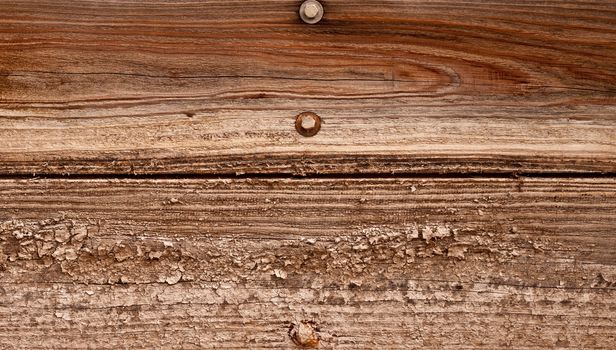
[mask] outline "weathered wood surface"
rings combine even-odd
[[[0,1],[0,174],[63,173],[294,173],[399,172],[616,172],[616,4],[613,0],[591,1],[426,1],[326,0],[324,21],[312,26],[301,23],[296,14],[300,1],[278,0],[231,1],[225,0],[191,1]],[[293,128],[295,114],[306,111],[316,111],[323,119],[322,132],[311,138],[302,138]]]
[[[512,349],[613,349],[616,339],[616,180],[604,178],[436,179],[409,178],[403,179],[73,180],[0,180],[0,348],[9,349],[86,348],[90,349],[147,348],[292,348],[287,332],[292,321],[313,321],[320,331],[321,348]]]
[[[326,0],[324,21],[311,27],[298,21],[299,1],[276,0],[140,1],[0,1],[0,349],[296,348],[294,342],[313,343],[320,337],[320,348],[523,349],[614,349],[616,335],[616,177],[595,177],[597,173],[616,174],[616,3],[612,1],[502,1]],[[313,110],[323,118],[320,133],[304,138],[294,128],[296,114]],[[483,178],[416,177],[410,174],[491,173]],[[19,180],[29,174],[83,174],[82,178]],[[562,177],[495,177],[494,173],[551,173]],[[286,174],[336,173],[295,180]],[[123,174],[155,174],[133,179],[104,179]],[[236,178],[228,174],[272,174],[276,176]]]

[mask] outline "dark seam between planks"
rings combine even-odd
[[[616,172],[595,172],[591,171],[585,172],[519,172],[492,171],[488,172],[438,172],[416,173],[412,172],[388,173],[349,173],[327,174],[312,174],[300,175],[284,173],[246,173],[238,175],[226,173],[214,174],[182,173],[130,174],[123,173],[113,174],[103,173],[81,174],[39,174],[35,175],[22,173],[12,174],[0,173],[0,180],[33,180],[56,179],[92,180],[119,179],[142,180],[156,179],[167,180],[190,180],[199,179],[206,180],[229,179],[331,179],[423,179],[427,178],[444,179],[454,178],[459,179],[486,178],[514,179],[525,178],[616,178]]]

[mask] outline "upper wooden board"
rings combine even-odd
[[[318,25],[303,24],[297,14],[301,0],[207,1],[1,1],[0,6],[0,174],[63,173],[99,174],[140,173],[275,173],[424,172],[616,172],[616,2],[612,1],[417,1],[324,0],[325,17]],[[324,119],[321,132],[306,139],[294,130],[295,115],[312,110]]]

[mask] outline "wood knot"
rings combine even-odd
[[[311,137],[317,134],[321,127],[321,119],[316,113],[310,112],[304,112],[299,114],[296,118],[295,127],[298,133],[305,137]]]
[[[288,333],[289,336],[295,345],[302,347],[309,348],[316,348],[319,346],[320,338],[318,334],[319,330],[316,325],[313,321],[307,321],[303,321],[295,322],[290,325]]]

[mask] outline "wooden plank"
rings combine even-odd
[[[297,15],[298,1],[283,0],[225,1],[34,1],[4,1],[0,17],[0,174],[233,173],[365,173],[506,172],[616,172],[616,4],[612,1],[426,1],[326,0],[324,21],[314,26],[301,23]],[[321,132],[306,139],[294,131],[294,116],[303,111],[314,111],[324,119]]]
[[[616,341],[616,178],[539,179],[471,178],[341,179],[131,180],[0,180],[0,347],[7,349],[89,348],[98,349],[179,347],[186,348],[294,348],[287,332],[294,322],[312,322],[319,330],[320,348],[525,349],[611,349]]]

